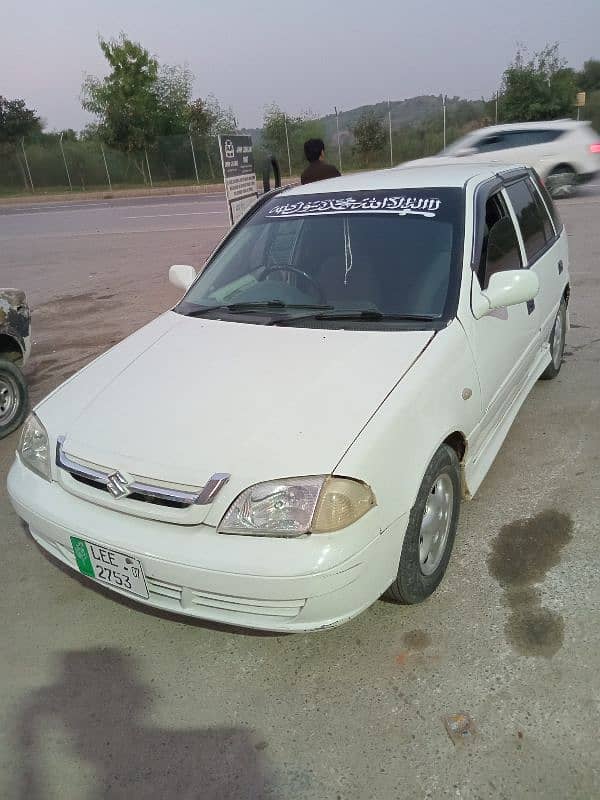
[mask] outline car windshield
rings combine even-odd
[[[222,245],[176,309],[183,314],[249,321],[267,324],[298,324],[308,319],[322,323],[343,315],[346,322],[354,317],[367,324],[384,320],[409,321],[440,320],[447,317],[457,297],[458,265],[462,251],[464,204],[459,188],[427,188],[345,193],[326,193],[275,196],[258,208]]]

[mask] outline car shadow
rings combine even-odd
[[[24,521],[20,520],[22,529],[41,554],[65,575],[70,579],[77,582],[88,591],[93,590],[108,599],[142,614],[184,625],[236,635],[241,635],[259,638],[272,638],[293,635],[286,632],[264,631],[241,626],[229,625],[170,612],[159,608],[151,607],[106,588],[101,584],[85,576],[64,564],[61,560],[46,550],[31,536],[28,526]]]
[[[114,800],[164,800],[177,797],[192,800],[250,800],[265,797],[265,774],[262,749],[266,746],[245,728],[208,727],[180,730],[155,727],[150,724],[152,691],[139,680],[134,659],[118,649],[95,648],[61,652],[57,678],[54,682],[27,695],[18,707],[14,722],[13,735],[18,764],[14,797],[18,800],[41,800],[49,796],[59,796],[47,772],[49,741],[61,743],[60,754],[67,749],[78,765],[78,780],[88,786],[60,787],[60,797],[81,796]],[[59,774],[61,764],[56,764],[51,774]]]

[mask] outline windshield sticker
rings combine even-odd
[[[383,213],[401,215],[416,215],[431,218],[435,217],[441,205],[441,200],[437,198],[430,198],[403,196],[392,196],[356,198],[350,196],[343,198],[336,197],[324,198],[305,202],[300,200],[274,206],[267,212],[266,217],[273,218],[336,214],[341,213]]]

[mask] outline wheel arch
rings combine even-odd
[[[20,343],[16,338],[8,334],[4,333],[0,335],[0,359],[5,359],[20,366],[23,363],[24,353]]]

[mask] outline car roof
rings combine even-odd
[[[469,135],[485,135],[510,131],[547,130],[568,130],[586,126],[586,122],[569,119],[560,119],[560,120],[513,123],[509,123],[485,127],[471,131]]]
[[[427,188],[432,187],[439,188],[464,187],[466,183],[474,179],[482,182],[502,173],[512,171],[517,168],[526,168],[521,165],[510,165],[498,162],[471,162],[461,159],[459,164],[455,158],[441,156],[429,159],[424,163],[415,162],[391,168],[347,174],[343,176],[302,185],[286,187],[279,196],[324,194],[329,192],[388,190]]]

